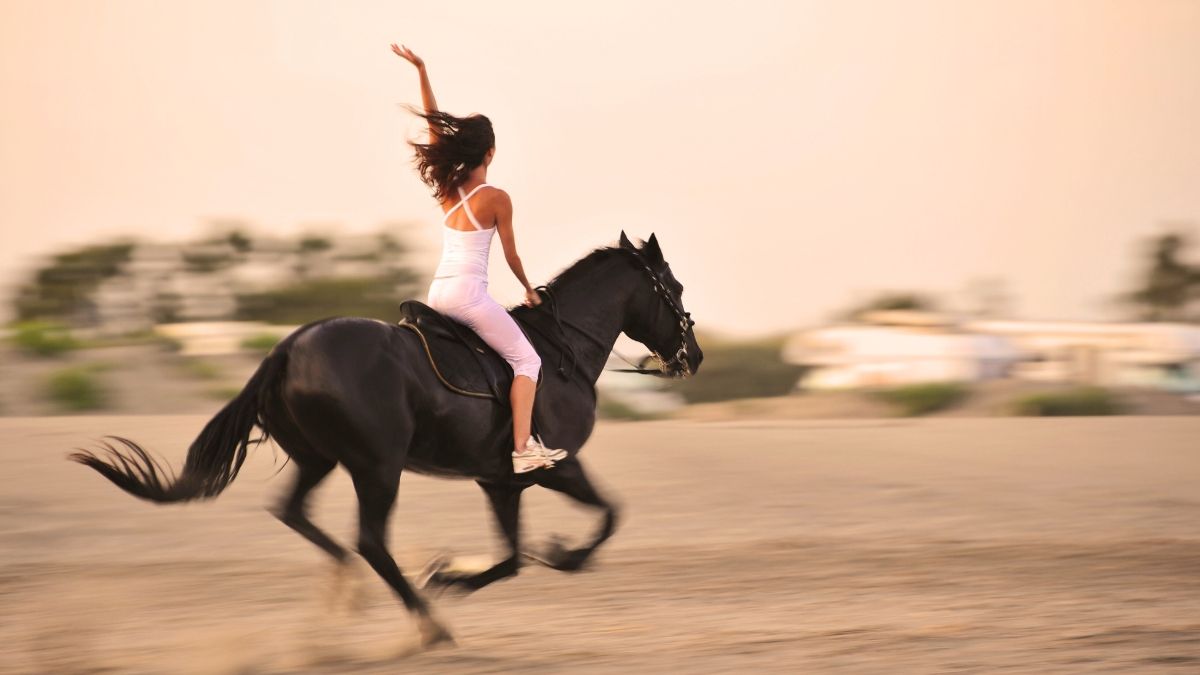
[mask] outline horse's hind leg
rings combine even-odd
[[[400,470],[389,471],[376,468],[376,470],[351,472],[359,503],[359,530],[358,551],[379,575],[400,597],[409,611],[416,614],[423,644],[428,647],[443,641],[453,643],[452,634],[434,619],[428,605],[408,583],[387,548],[386,537],[387,522],[397,494]]]
[[[604,518],[599,529],[589,544],[575,549],[567,549],[555,541],[543,552],[528,555],[533,559],[554,569],[565,571],[576,571],[582,568],[597,548],[612,535],[616,525],[617,510],[614,505],[602,497],[591,483],[577,458],[571,457],[557,463],[554,468],[537,472],[536,480],[539,485],[564,494],[586,505],[603,510]]]
[[[303,455],[293,455],[293,461],[297,468],[297,473],[291,491],[272,512],[278,519],[331,556],[339,563],[345,563],[349,556],[348,551],[340,545],[311,521],[308,516],[306,502],[309,494],[333,469],[337,465],[334,461]]]
[[[481,482],[477,482],[487,495],[493,510],[499,528],[509,546],[510,556],[487,569],[477,573],[468,573],[458,572],[448,569],[438,569],[429,578],[426,584],[437,587],[451,587],[468,592],[477,590],[496,581],[518,574],[520,564],[519,541],[519,516],[520,496],[525,486]]]
[[[279,520],[334,558],[339,563],[346,563],[350,558],[350,553],[309,520],[306,500],[311,492],[338,464],[331,456],[319,452],[298,427],[296,420],[287,405],[275,398],[269,402],[266,414],[272,436],[288,455],[297,469],[291,489],[271,511]]]
[[[366,603],[366,593],[365,576],[358,562],[351,553],[313,523],[309,518],[307,508],[307,496],[335,467],[337,463],[314,454],[291,454],[297,470],[291,491],[271,511],[279,520],[332,557],[335,562],[331,583],[325,600],[329,609],[355,612],[362,609]]]
[[[346,549],[313,523],[309,518],[307,504],[310,493],[338,464],[329,454],[320,452],[300,429],[289,407],[276,398],[270,402],[266,414],[273,438],[289,456],[297,469],[290,489],[270,511],[282,522],[329,555],[335,562],[331,582],[325,599],[329,609],[357,611],[366,605],[366,576],[359,561]]]

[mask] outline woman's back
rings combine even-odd
[[[482,188],[492,186],[482,182],[468,193],[458,190],[460,197],[459,202],[446,212],[443,221],[443,245],[441,259],[433,278],[472,277],[481,278],[486,281],[488,272],[488,260],[495,227],[484,227],[476,217],[469,202],[472,196]],[[451,218],[460,207],[472,229],[458,229],[450,225]]]

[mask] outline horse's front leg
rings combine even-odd
[[[499,484],[477,481],[488,497],[499,528],[509,547],[509,557],[481,571],[467,571],[456,569],[452,559],[436,559],[427,566],[423,586],[430,587],[451,588],[465,592],[472,592],[494,582],[517,574],[520,566],[519,547],[519,509],[521,493],[528,485]]]
[[[524,553],[526,556],[549,567],[562,571],[577,571],[583,568],[596,549],[611,536],[615,529],[617,520],[617,508],[601,496],[591,483],[578,459],[572,456],[557,463],[553,469],[538,471],[531,474],[539,485],[562,493],[581,503],[603,511],[603,520],[598,531],[587,545],[575,549],[566,548],[555,539],[542,550]]]

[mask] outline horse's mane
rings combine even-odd
[[[605,260],[613,256],[621,253],[623,249],[618,246],[606,246],[596,248],[559,273],[546,284],[552,289],[556,289],[578,277],[584,276]]]

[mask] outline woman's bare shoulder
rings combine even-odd
[[[508,192],[500,188],[489,185],[491,189],[483,191],[486,195],[486,203],[490,206],[498,208],[507,208],[511,209],[512,205],[512,201]]]
[[[490,189],[485,192],[492,197],[510,200],[510,196],[507,191],[492,184],[487,184]]]

